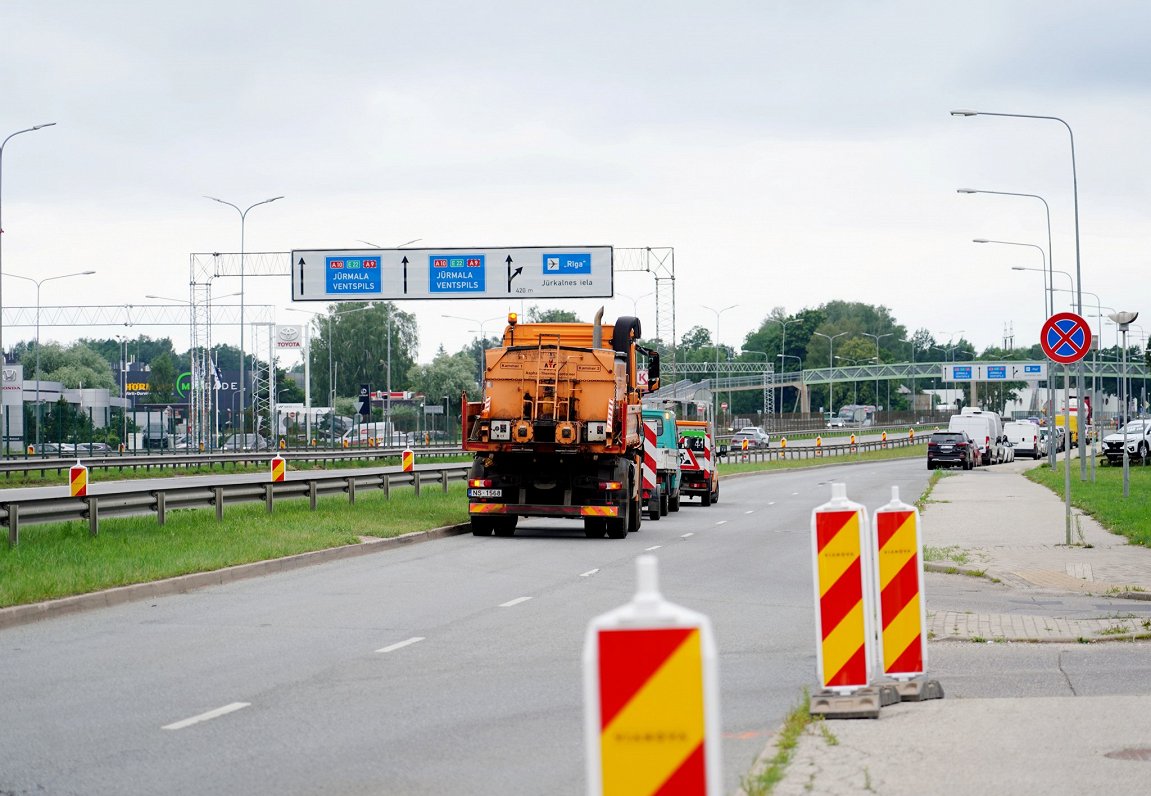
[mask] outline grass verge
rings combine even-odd
[[[1080,480],[1077,471],[1071,474],[1071,503],[1111,531],[1124,536],[1133,544],[1151,547],[1151,525],[1146,521],[1151,514],[1151,467],[1136,465],[1129,467],[1129,497],[1123,498],[1122,468],[1117,466],[1097,466],[1095,482]],[[1026,471],[1026,477],[1062,496],[1064,487],[1063,462],[1054,470],[1046,464]],[[1073,471],[1078,468],[1078,463],[1072,462]]]
[[[810,698],[808,690],[804,689],[800,702],[789,712],[777,737],[774,755],[764,761],[750,774],[742,779],[741,785],[744,792],[749,796],[769,796],[784,777],[788,765],[794,756],[800,737],[814,720],[810,713]],[[829,733],[825,732],[824,737],[831,746],[839,742]]]
[[[354,506],[338,495],[320,499],[314,513],[305,499],[279,501],[270,515],[260,503],[229,506],[221,523],[210,510],[182,510],[169,512],[167,522],[160,526],[152,516],[101,519],[99,536],[91,537],[85,522],[25,525],[17,547],[0,547],[0,607],[28,603],[243,564],[356,543],[361,536],[388,537],[467,521],[467,510],[463,484],[455,484],[446,493],[426,488],[418,498],[410,489],[395,489],[387,500],[381,492],[358,492]]]

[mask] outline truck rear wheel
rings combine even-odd
[[[586,538],[602,538],[606,535],[607,525],[606,519],[598,517],[584,517],[584,530]]]
[[[509,537],[514,535],[518,519],[517,515],[503,515],[497,518],[493,518],[494,534],[498,537]]]
[[[679,493],[676,493],[669,498],[669,505],[668,507],[670,512],[678,512],[680,508],[681,497]]]
[[[661,518],[660,505],[662,501],[660,497],[654,496],[649,499],[647,508],[648,512],[648,519],[655,521],[657,521]]]
[[[706,507],[711,505],[712,499],[711,501],[712,496],[710,490],[707,490],[702,493],[700,497],[702,506]]]
[[[666,516],[670,510],[670,499],[669,495],[665,493],[661,493],[660,497],[659,506],[661,516]]]
[[[491,536],[495,527],[494,523],[490,517],[482,516],[473,516],[470,521],[473,536]]]

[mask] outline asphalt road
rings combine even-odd
[[[705,509],[696,502],[622,540],[587,540],[576,523],[527,521],[512,539],[456,537],[185,594],[0,630],[0,794],[203,794],[379,794],[579,794],[584,788],[580,653],[587,620],[632,598],[635,557],[648,550],[658,557],[664,597],[711,616],[719,646],[725,790],[731,792],[815,675],[809,524],[811,509],[829,498],[831,481],[845,481],[850,497],[872,508],[887,502],[893,484],[909,502],[919,495],[929,474],[919,459],[726,479],[719,503]],[[1146,646],[1142,656],[1110,662],[1089,650],[970,645],[932,645],[932,670],[952,695],[1045,694],[1077,686],[1121,693],[1147,680]],[[994,599],[969,578],[933,576],[928,585],[929,608]],[[1113,646],[1103,656],[1127,654]]]

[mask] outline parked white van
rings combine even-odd
[[[1040,440],[1041,434],[1041,429],[1036,423],[1029,421],[1011,421],[1004,424],[1004,434],[1015,450],[1016,455],[1038,459],[1044,455],[1043,447]]]
[[[997,413],[978,409],[964,408],[960,415],[953,415],[949,422],[949,431],[965,431],[975,443],[980,455],[980,464],[987,465],[1002,462],[1006,458],[1003,443],[1002,423]]]

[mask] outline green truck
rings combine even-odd
[[[642,499],[650,520],[657,520],[669,512],[676,512],[680,509],[681,487],[681,473],[675,412],[669,409],[644,406],[642,413],[644,432],[644,454],[642,464]]]

